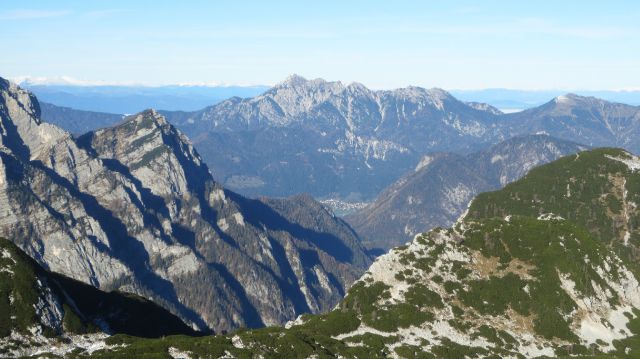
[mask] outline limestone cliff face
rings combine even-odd
[[[244,326],[258,326],[283,323],[301,313],[328,310],[338,302],[346,289],[370,263],[356,236],[344,222],[295,198],[281,200],[290,204],[274,210],[268,201],[251,200],[226,190],[213,180],[209,171],[184,135],[168,124],[162,116],[151,109],[127,118],[117,126],[89,133],[77,139],[57,127],[40,121],[38,103],[31,94],[2,79],[0,110],[0,235],[9,238],[46,268],[103,289],[119,289],[139,294],[156,301],[196,327],[222,331]],[[308,219],[289,215],[287,211],[300,207],[310,209],[298,213],[317,218],[327,225],[313,229]]]

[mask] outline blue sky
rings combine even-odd
[[[0,43],[3,49],[0,58],[0,76],[12,78],[27,76],[58,79],[64,76],[75,81],[158,85],[180,83],[275,84],[291,73],[347,82],[357,81],[374,88],[390,88],[413,85],[451,89],[507,88],[530,89],[640,89],[640,2],[634,1],[277,1],[26,1],[0,2]]]

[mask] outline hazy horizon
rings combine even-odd
[[[532,3],[494,1],[483,2],[457,1],[443,3],[404,1],[391,3],[379,1],[328,2],[286,1],[272,3],[249,1],[241,3],[194,1],[178,4],[148,0],[132,2],[120,0],[104,3],[69,0],[53,2],[38,0],[20,4],[4,2],[0,5],[1,40],[7,49],[0,60],[1,76],[13,79],[31,77],[48,81],[65,78],[77,84],[117,84],[160,85],[176,84],[233,85],[273,85],[294,72],[308,78],[359,82],[373,89],[391,89],[409,85],[464,90],[491,89],[544,90],[636,90],[640,89],[640,48],[638,41],[640,4],[630,3],[616,7],[599,1],[563,2],[544,1]]]
[[[103,80],[83,79],[78,79],[64,75],[51,77],[33,76],[23,76],[5,77],[9,80],[17,84],[26,86],[59,87],[67,86],[80,88],[85,87],[120,87],[143,88],[182,87],[201,87],[224,88],[232,87],[255,88],[270,88],[286,80],[286,78],[293,75],[297,75],[309,80],[321,79],[330,82],[341,82],[346,85],[352,83],[360,83],[373,90],[391,90],[413,86],[427,88],[441,88],[447,91],[462,91],[466,92],[483,91],[494,91],[498,90],[532,92],[547,92],[564,91],[569,94],[573,91],[584,92],[610,92],[631,93],[640,92],[640,86],[636,88],[577,88],[573,87],[541,88],[491,87],[467,88],[445,88],[436,86],[422,85],[418,85],[410,83],[404,85],[388,87],[379,87],[369,86],[365,83],[361,81],[343,81],[339,79],[330,79],[323,77],[310,77],[299,74],[292,74],[272,83],[225,83],[220,81],[196,82],[180,81],[171,83],[115,82],[111,82]],[[4,77],[1,73],[0,77]]]

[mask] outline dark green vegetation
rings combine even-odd
[[[613,291],[601,277],[594,271],[592,266],[585,266],[583,258],[587,257],[594,266],[602,265],[605,260],[606,248],[583,230],[567,222],[542,221],[524,217],[514,217],[508,222],[501,220],[487,220],[476,225],[466,232],[465,243],[469,248],[480,251],[484,257],[499,257],[496,270],[501,267],[506,268],[515,260],[519,263],[527,263],[531,270],[513,268],[502,276],[490,275],[487,279],[467,281],[468,289],[458,294],[464,304],[475,309],[482,314],[497,315],[506,311],[510,308],[524,317],[532,317],[535,332],[548,339],[558,338],[579,344],[576,337],[569,328],[571,321],[564,319],[563,315],[569,316],[576,307],[573,301],[563,290],[557,273],[563,273],[576,283],[576,289],[582,293],[589,293],[592,281]],[[526,280],[526,276],[531,276],[531,280]]]
[[[28,333],[28,328],[39,322],[34,306],[38,301],[39,293],[37,281],[37,274],[30,258],[25,255],[20,251],[10,242],[4,239],[0,239],[0,337],[5,337],[11,334],[12,330],[22,333]],[[49,328],[49,334],[53,334],[53,328]]]
[[[623,159],[629,158],[629,154],[619,149],[598,149],[565,157],[550,164],[541,166],[533,170],[522,180],[506,186],[503,190],[481,194],[473,202],[469,211],[469,217],[474,219],[498,217],[502,218],[508,215],[517,215],[535,217],[547,213],[552,213],[588,230],[593,236],[612,249],[631,265],[635,265],[640,257],[640,212],[636,209],[640,201],[640,174],[631,170],[622,162],[610,159],[606,156]]]
[[[176,317],[152,302],[137,296],[118,292],[103,292],[91,286],[45,270],[8,240],[0,238],[0,337],[5,337],[14,332],[28,335],[34,326],[46,336],[65,334],[81,334],[95,332],[102,330],[111,333],[123,333],[143,337],[157,337],[174,334],[197,334]]]

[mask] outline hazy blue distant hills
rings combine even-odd
[[[268,90],[269,86],[182,86],[174,85],[153,87],[147,86],[105,86],[45,85],[22,83],[22,87],[30,90],[43,102],[48,102],[60,106],[89,111],[123,114],[131,114],[150,108],[174,111],[196,111],[235,96],[243,98],[256,96]],[[634,90],[625,91],[565,90],[524,90],[492,88],[494,89],[464,90],[449,90],[451,94],[462,101],[485,103],[502,110],[521,110],[545,104],[550,99],[571,92],[584,96],[596,97],[607,101],[624,103],[632,105],[640,105],[640,91]]]
[[[503,110],[522,110],[537,106],[545,103],[551,98],[566,94],[568,90],[525,90],[503,89],[496,89],[464,90],[450,90],[451,94],[464,101],[473,101],[486,103]],[[570,91],[583,96],[588,96],[600,98],[608,101],[624,103],[632,105],[640,105],[640,91],[584,91]]]
[[[162,86],[158,87],[136,86],[84,86],[62,85],[39,85],[21,84],[21,86],[31,91],[42,101],[65,107],[69,107],[80,110],[121,114],[129,114],[136,113],[149,108],[168,110],[177,110],[194,111],[219,102],[232,96],[247,97],[255,96],[265,91],[268,87],[256,86],[228,86],[213,87],[207,86]]]
[[[61,127],[73,134],[82,134],[99,128],[108,127],[117,123],[123,119],[124,115],[110,113],[79,110],[67,107],[58,106],[44,102],[40,102],[40,107],[42,112],[46,117],[46,121],[53,124]]]

